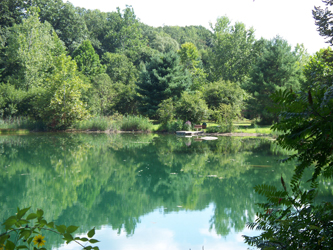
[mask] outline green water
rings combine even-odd
[[[257,234],[246,229],[246,222],[253,221],[257,210],[255,203],[265,201],[254,193],[252,186],[265,183],[280,186],[281,173],[287,181],[293,172],[294,163],[281,164],[276,160],[285,158],[286,153],[274,145],[270,139],[250,138],[221,137],[214,141],[201,141],[196,138],[177,137],[176,135],[133,134],[117,135],[95,134],[37,134],[20,136],[0,136],[0,219],[3,220],[16,212],[16,207],[22,208],[31,206],[33,210],[40,208],[44,210],[46,219],[55,221],[56,224],[76,225],[80,226],[79,233],[86,233],[89,229],[96,227],[96,238],[102,242],[98,245],[101,250],[114,249],[193,249],[244,249],[248,248],[242,241],[241,234]],[[75,245],[64,246],[56,235],[46,234],[48,248],[71,249],[81,249]],[[321,180],[319,198],[326,198],[332,196],[331,184]]]

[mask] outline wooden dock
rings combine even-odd
[[[190,135],[192,136],[202,134],[205,132],[201,131],[176,131],[176,134],[179,135],[183,135],[187,136]]]

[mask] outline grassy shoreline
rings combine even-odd
[[[166,125],[159,124],[157,121],[152,121],[147,118],[139,116],[124,116],[118,115],[111,117],[92,117],[91,119],[79,122],[73,125],[70,129],[59,131],[57,132],[74,132],[97,133],[169,133],[173,134],[176,131],[182,130],[182,122],[174,121]],[[270,129],[271,126],[263,126],[251,125],[250,121],[234,121],[232,130],[225,132],[220,125],[206,120],[207,128],[203,129],[204,135],[217,135],[242,136],[246,135],[253,136],[270,136],[275,137],[278,135]],[[18,134],[19,135],[29,134],[31,132],[46,132],[45,126],[42,126],[38,123],[23,117],[7,120],[0,120],[0,135]],[[53,133],[58,131],[49,131]]]

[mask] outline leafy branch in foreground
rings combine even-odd
[[[43,247],[45,244],[44,236],[40,233],[43,231],[50,231],[59,235],[68,244],[73,241],[80,245],[84,250],[100,250],[97,246],[93,247],[89,245],[84,246],[84,242],[88,242],[92,244],[99,242],[98,240],[92,238],[95,234],[95,228],[91,229],[87,234],[87,237],[75,237],[72,235],[79,227],[71,225],[67,227],[64,225],[55,225],[54,222],[48,222],[43,218],[44,213],[42,209],[37,209],[36,213],[26,214],[30,208],[19,209],[18,207],[16,215],[11,216],[2,224],[5,228],[5,232],[0,233],[0,249],[3,250],[26,249],[34,249],[47,250]],[[10,236],[15,235],[15,238]]]
[[[296,93],[289,89],[277,91],[271,96],[276,106],[271,109],[279,114],[279,122],[273,125],[271,129],[283,133],[277,137],[277,142],[283,149],[292,150],[298,152],[290,156],[287,160],[294,158],[298,161],[291,183],[291,193],[288,192],[282,177],[281,182],[285,191],[277,191],[275,187],[262,185],[255,187],[256,192],[267,197],[269,202],[258,206],[265,211],[258,213],[256,221],[247,225],[251,229],[258,229],[263,231],[260,236],[254,237],[244,236],[246,243],[264,249],[332,249],[333,241],[333,206],[331,202],[326,202],[318,205],[314,203],[318,177],[321,175],[327,178],[333,178],[333,89],[332,81],[333,77],[333,52],[330,48],[319,52],[311,58],[304,71],[306,78],[302,91]],[[301,178],[306,168],[313,170],[310,181],[312,190],[302,191],[300,187]]]
[[[275,186],[259,185],[254,188],[256,192],[266,197],[269,202],[257,204],[262,211],[257,213],[257,219],[253,222],[246,225],[251,229],[264,231],[258,236],[251,237],[249,236],[243,236],[247,244],[266,250],[271,249],[330,249],[333,244],[333,207],[331,203],[324,203],[320,205],[314,205],[313,201],[316,194],[316,184],[313,184],[311,190],[302,191],[300,187],[300,181],[294,178],[291,183],[291,196],[286,187],[281,176],[281,180],[284,190],[278,190]]]

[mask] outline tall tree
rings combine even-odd
[[[124,83],[122,84],[128,85],[135,84],[136,81],[138,76],[138,71],[129,58],[122,54],[112,53],[107,52],[103,55],[102,59],[102,63],[106,66],[106,72],[114,83]]]
[[[160,54],[153,57],[150,63],[147,64],[145,68],[141,71],[139,79],[137,82],[137,91],[140,95],[138,99],[140,103],[140,111],[150,117],[155,117],[158,106],[162,101],[171,97],[180,97],[181,93],[186,90],[191,86],[190,76],[182,70],[179,57],[176,53],[168,52],[170,53]]]
[[[243,23],[237,22],[232,26],[228,17],[224,16],[217,19],[216,25],[211,25],[212,30],[214,31],[213,40],[213,47],[211,55],[211,61],[213,68],[211,80],[217,80],[221,78],[235,82],[243,82],[247,77],[253,62],[253,54],[252,52],[253,44],[255,40],[253,28],[247,29]]]
[[[300,89],[300,77],[302,73],[298,63],[299,58],[297,53],[291,50],[291,46],[286,41],[279,37],[277,37],[269,41],[266,41],[260,57],[257,60],[250,75],[251,79],[244,87],[249,93],[253,95],[253,99],[249,99],[249,105],[248,112],[252,118],[260,118],[262,123],[266,124],[270,124],[277,119],[277,115],[270,113],[266,108],[273,105],[272,100],[268,97],[275,91],[282,89],[290,88],[296,91]]]
[[[27,0],[4,0],[0,1],[0,28],[11,27],[15,24],[17,24],[21,23],[22,19],[26,17],[27,10],[31,5],[31,0],[25,1]]]
[[[13,26],[8,40],[8,44],[6,47],[5,69],[3,77],[5,81],[21,89],[28,90],[33,87],[41,86],[52,69],[54,56],[66,52],[63,44],[53,30],[52,26],[48,22],[42,23],[39,20],[36,7],[29,10],[30,14],[27,19],[23,20],[22,24]]]
[[[185,70],[188,70],[192,78],[192,90],[203,90],[203,86],[206,82],[206,78],[207,76],[204,71],[202,67],[202,64],[200,56],[198,51],[196,47],[193,43],[187,43],[189,42],[182,44],[180,50],[178,50],[178,54],[179,54],[181,60],[181,64],[182,64]]]
[[[61,0],[32,0],[34,5],[40,8],[40,18],[41,22],[47,21],[52,25],[55,31],[59,37],[65,44],[68,50],[72,53],[84,40],[88,39],[88,31],[85,22],[84,18],[79,14],[77,9],[69,2],[65,3]]]
[[[54,69],[51,75],[46,79],[44,87],[39,89],[38,93],[32,102],[33,104],[33,113],[36,119],[43,121],[47,126],[53,129],[65,129],[69,127],[79,120],[83,119],[88,115],[88,111],[86,110],[85,106],[81,100],[81,92],[88,88],[90,86],[84,84],[77,74],[76,69],[76,63],[68,56],[63,54],[55,57]]]
[[[80,71],[85,75],[89,77],[95,76],[97,75],[105,72],[105,66],[101,65],[99,57],[96,53],[89,40],[85,40],[73,53],[73,57],[77,64],[79,71]]]

